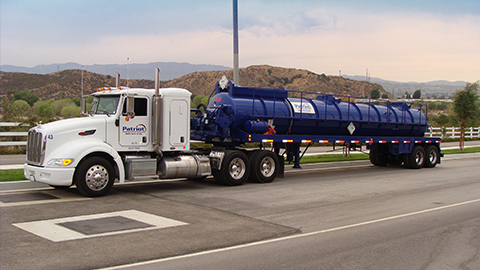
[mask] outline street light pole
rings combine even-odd
[[[235,85],[239,85],[239,51],[238,30],[238,2],[237,0],[233,0],[233,22],[234,50],[234,73],[233,80]]]

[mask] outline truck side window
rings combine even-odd
[[[135,98],[134,107],[134,111],[136,116],[147,116],[147,99],[145,98]]]
[[[145,98],[135,98],[134,101],[134,108],[135,116],[147,116],[147,99]],[[126,100],[123,105],[123,110],[122,112],[125,116],[127,112],[126,105]]]

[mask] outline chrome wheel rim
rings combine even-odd
[[[268,157],[263,158],[260,164],[260,170],[263,176],[265,177],[269,177],[273,175],[275,171],[275,163],[272,157],[266,156]]]
[[[429,161],[431,164],[435,164],[437,160],[437,157],[435,153],[433,152],[435,151],[431,151],[429,155]]]
[[[229,173],[232,178],[236,180],[238,180],[242,178],[245,174],[246,170],[246,166],[244,160],[240,158],[235,158],[230,162],[229,169]]]
[[[422,164],[423,162],[424,157],[423,157],[422,153],[418,152],[417,153],[415,157],[416,164]]]
[[[108,171],[104,166],[100,165],[96,165],[92,166],[87,170],[85,178],[88,188],[92,190],[97,191],[101,190],[107,186],[109,179],[109,175]]]

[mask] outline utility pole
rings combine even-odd
[[[234,45],[234,49],[233,47],[234,53],[234,61],[233,80],[235,85],[239,85],[239,56],[238,25],[238,2],[237,0],[233,0],[233,32],[234,40],[233,38]]]

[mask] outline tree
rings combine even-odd
[[[8,97],[4,97],[1,101],[1,109],[2,116],[0,119],[3,121],[13,121],[15,114],[13,107],[13,101],[11,101]]]
[[[390,96],[386,93],[383,93],[382,95],[382,99],[388,99],[389,97]]]
[[[404,95],[404,98],[409,99],[411,99],[412,98],[410,94],[409,94],[407,90]]]
[[[69,118],[76,117],[80,116],[81,110],[82,109],[78,106],[72,103],[62,108],[61,113],[60,115],[65,118]]]
[[[51,105],[54,101],[53,99],[47,101],[45,100],[40,100],[35,103],[33,107],[34,114],[41,117],[51,117],[55,114]]]
[[[12,107],[14,113],[17,119],[15,119],[15,121],[19,121],[23,116],[29,116],[31,109],[30,105],[24,100],[17,100],[13,102]]]
[[[413,99],[420,99],[421,97],[421,90],[416,90],[413,95]]]
[[[23,100],[27,102],[30,106],[34,106],[32,105],[40,99],[34,94],[27,90],[22,90],[24,91],[20,91],[14,94],[14,100]]]
[[[479,108],[475,104],[479,96],[478,94],[479,80],[475,83],[467,83],[464,90],[457,90],[454,96],[454,100],[453,105],[455,114],[458,119],[461,130],[459,147],[460,151],[464,150],[465,131],[465,127],[472,125],[479,113]]]
[[[375,88],[371,90],[370,94],[370,98],[375,99],[381,98],[380,97],[380,92],[378,88]]]
[[[51,104],[51,106],[55,114],[55,115],[60,116],[63,108],[73,104],[75,102],[70,99],[58,99],[60,100],[53,101]]]
[[[52,108],[50,103],[45,103],[39,106],[39,114],[37,114],[41,117],[50,118],[54,116],[55,114],[54,110]]]
[[[198,95],[194,97],[191,103],[191,107],[196,109],[199,104],[203,104],[207,105],[208,101],[208,97],[203,95]]]

